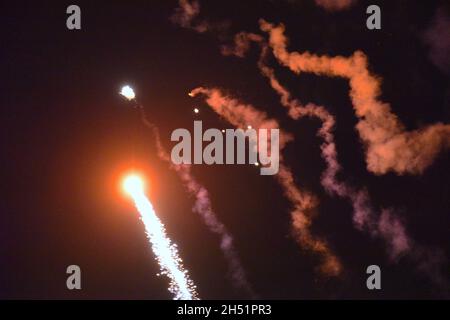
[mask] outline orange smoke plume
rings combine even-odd
[[[313,236],[310,231],[312,220],[317,210],[318,201],[314,196],[307,192],[301,190],[295,183],[291,169],[285,164],[280,154],[280,166],[279,173],[275,176],[283,189],[285,195],[289,200],[292,206],[291,215],[292,225],[294,234],[297,241],[302,248],[310,250],[314,252],[320,256],[322,260],[320,271],[326,275],[335,276],[339,275],[342,269],[339,259],[333,254],[326,241]],[[218,89],[211,89],[199,87],[191,92],[193,96],[200,94],[206,95],[206,103],[217,113],[233,125],[237,127],[242,127],[250,124],[252,128],[259,129],[269,129],[280,128],[276,120],[268,118],[267,114],[248,104],[243,104],[237,100],[225,95]],[[280,130],[280,149],[283,149],[287,142],[292,141],[292,136]]]
[[[273,51],[274,55],[281,64],[298,74],[304,72],[333,77],[341,77],[349,80],[350,88],[350,97],[357,116],[359,120],[356,128],[366,148],[366,160],[368,170],[376,174],[384,174],[389,171],[393,171],[399,174],[420,174],[432,163],[441,150],[450,148],[450,125],[439,123],[416,130],[408,132],[395,115],[391,112],[389,104],[379,101],[381,80],[369,72],[367,58],[361,51],[357,51],[349,58],[338,56],[334,57],[314,55],[308,52],[302,53],[286,51],[288,41],[284,33],[284,25],[275,26],[261,19],[260,24],[262,30],[269,33],[269,44]]]
[[[179,25],[184,28],[192,29],[200,33],[206,32],[208,30],[208,26],[206,22],[193,23],[198,16],[200,12],[200,3],[196,0],[191,1],[187,0],[179,0],[179,7],[175,9],[175,13],[171,17],[172,22]]]

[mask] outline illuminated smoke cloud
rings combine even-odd
[[[233,46],[229,46],[223,45],[221,48],[221,53],[224,55],[234,55],[241,58],[244,57],[247,52],[250,48],[251,42],[262,43],[264,39],[262,36],[254,33],[241,32],[236,34],[234,38],[234,42]]]
[[[350,95],[359,122],[356,127],[366,147],[366,158],[368,170],[378,174],[383,174],[392,171],[402,174],[420,174],[430,165],[441,150],[449,148],[450,127],[440,123],[407,133],[402,124],[390,110],[390,106],[377,100],[380,90],[380,79],[369,73],[366,56],[358,50],[351,58],[340,57],[316,56],[307,52],[303,54],[286,52],[287,42],[283,25],[275,27],[261,19],[261,29],[270,35],[270,45],[277,60],[296,73],[306,72],[333,77],[348,78],[350,85]],[[234,46],[221,46],[222,54],[244,57],[252,42],[259,43],[262,51],[258,65],[262,74],[268,78],[273,89],[279,94],[282,105],[288,108],[289,115],[295,120],[305,116],[316,117],[323,122],[317,134],[324,140],[321,146],[322,156],[327,165],[320,182],[329,193],[348,199],[353,209],[353,221],[356,228],[384,241],[388,249],[388,255],[393,262],[405,256],[414,262],[417,270],[424,272],[440,287],[445,286],[448,282],[442,272],[444,257],[438,250],[417,245],[409,236],[404,225],[391,209],[383,209],[379,214],[372,206],[368,192],[364,189],[357,189],[337,179],[337,175],[341,168],[338,162],[333,132],[335,121],[333,116],[323,107],[309,103],[303,106],[299,101],[291,98],[289,92],[275,78],[274,71],[266,66],[264,59],[268,53],[269,48],[262,35],[242,32],[235,35]],[[304,214],[316,205],[316,201],[311,195],[306,202],[294,200],[302,198],[293,190],[297,190],[291,171],[282,164],[280,168],[280,181],[286,194],[294,207],[301,209],[292,211],[294,229],[302,230],[310,225],[310,215]],[[265,114],[255,110],[256,114],[248,116],[253,107],[249,106],[246,111],[228,112],[225,104],[242,109],[242,105],[230,98],[223,96],[217,89],[194,89],[195,94],[202,93],[208,96],[207,102],[216,112],[238,127],[244,126],[249,120],[239,121],[243,116],[246,120],[257,114]],[[325,7],[331,11],[348,8],[357,1],[320,1],[316,3]],[[331,269],[337,274],[341,268],[338,260],[331,254],[323,254]],[[297,238],[298,242],[311,248],[310,242],[314,242],[308,229],[305,239]],[[329,253],[328,246],[316,245],[316,251]],[[285,142],[292,140],[289,135]]]
[[[318,132],[318,136],[322,138],[323,142],[321,146],[321,154],[326,163],[326,169],[322,175],[321,183],[327,191],[331,193],[347,199],[351,202],[353,209],[353,220],[358,229],[362,230],[365,229],[373,236],[382,238],[387,244],[389,251],[389,255],[393,260],[400,256],[408,250],[410,241],[406,234],[403,225],[388,211],[383,211],[381,217],[377,217],[373,211],[368,195],[365,191],[356,190],[345,183],[338,181],[337,175],[341,168],[339,163],[333,133],[335,122],[334,116],[329,113],[324,107],[309,103],[304,106],[297,99],[292,99],[290,93],[279,81],[276,77],[273,69],[267,66],[265,61],[268,53],[268,48],[266,43],[252,34],[241,33],[236,36],[235,49],[229,50],[238,56],[243,56],[248,49],[250,41],[256,41],[261,46],[261,55],[258,62],[258,66],[261,72],[269,81],[272,88],[280,97],[280,103],[287,108],[290,117],[297,120],[303,117],[314,117],[320,120],[322,124]]]
[[[325,56],[319,56],[309,53],[288,52],[286,48],[288,41],[284,34],[284,25],[276,26],[261,20],[261,29],[270,34],[269,44],[273,50],[274,55],[281,64],[298,74],[303,72],[332,77],[342,77],[349,80],[350,88],[350,95],[356,114],[359,119],[356,128],[366,147],[366,160],[368,170],[376,174],[384,174],[391,171],[401,174],[420,174],[432,163],[440,151],[450,148],[450,125],[438,123],[413,131],[407,132],[404,127],[394,114],[392,114],[389,105],[378,100],[380,92],[380,79],[369,73],[367,58],[360,50],[348,58],[340,56],[333,57]]]
[[[250,46],[251,41],[257,42],[261,48],[261,53],[258,66],[262,74],[268,79],[272,88],[279,95],[282,106],[286,107],[291,118],[296,119],[303,117],[316,117],[323,123],[317,135],[322,138],[321,154],[326,164],[326,169],[322,175],[321,182],[325,189],[331,194],[335,194],[349,201],[353,209],[353,223],[358,230],[367,232],[371,237],[380,239],[386,244],[388,255],[391,261],[396,262],[402,257],[406,257],[414,263],[417,271],[425,273],[431,281],[446,293],[448,282],[442,272],[442,268],[445,259],[442,252],[434,248],[426,248],[415,243],[409,236],[403,223],[394,213],[391,209],[383,209],[379,215],[372,206],[367,190],[357,189],[347,183],[338,180],[337,175],[341,168],[339,164],[333,132],[335,121],[334,117],[323,107],[309,103],[304,106],[296,99],[292,99],[290,93],[278,80],[273,69],[267,66],[266,61],[268,53],[268,47],[264,40],[256,35],[242,32],[236,36],[235,48],[227,48],[226,53],[243,57]]]
[[[331,193],[346,198],[351,202],[353,209],[353,219],[356,226],[360,229],[367,229],[371,235],[381,237],[388,245],[390,258],[395,259],[409,250],[409,240],[402,224],[388,211],[383,211],[381,217],[377,217],[374,213],[367,193],[353,188],[344,182],[338,181],[337,175],[341,168],[339,162],[333,133],[335,122],[334,116],[329,113],[324,107],[315,105],[310,103],[303,107],[299,100],[292,99],[289,91],[283,87],[275,76],[274,70],[268,67],[264,62],[264,57],[267,47],[263,47],[261,58],[258,64],[263,75],[268,78],[273,89],[279,94],[281,104],[288,109],[289,115],[294,119],[299,119],[302,117],[315,117],[321,121],[322,125],[318,132],[318,136],[322,138],[323,142],[321,146],[321,154],[326,163],[326,169],[322,175],[321,182],[325,189]]]
[[[344,10],[349,8],[357,2],[356,0],[314,0],[316,4],[317,5],[323,8],[328,11],[339,11]]]
[[[342,268],[338,258],[333,254],[326,241],[312,235],[310,229],[312,223],[312,219],[315,215],[317,210],[318,201],[314,196],[307,192],[303,191],[296,185],[291,169],[284,163],[282,155],[280,155],[280,166],[279,173],[275,176],[282,187],[284,193],[292,205],[291,216],[292,225],[295,238],[301,247],[312,251],[319,255],[322,260],[320,270],[324,275],[335,276],[340,274]],[[206,103],[217,113],[234,126],[240,128],[250,125],[255,129],[270,129],[279,128],[278,122],[267,117],[266,113],[258,110],[251,105],[243,104],[237,100],[225,95],[218,89],[211,89],[199,87],[191,92],[191,96],[195,96],[201,94],[206,96]],[[282,150],[286,143],[292,140],[292,136],[280,130],[280,150]]]
[[[184,28],[192,29],[200,33],[206,32],[208,28],[207,22],[202,22],[194,23],[194,20],[198,17],[200,10],[200,3],[196,0],[191,1],[187,0],[179,0],[179,7],[175,9],[175,13],[171,17],[172,22],[179,25]]]
[[[226,32],[229,28],[230,24],[230,21],[212,22],[206,20],[202,20],[198,18],[200,11],[200,4],[198,0],[179,0],[179,7],[176,8],[174,14],[169,18],[172,22],[184,28],[190,29],[200,33],[212,32],[220,37],[225,37]]]
[[[169,164],[170,168],[175,171],[183,183],[188,192],[195,197],[195,201],[193,211],[200,216],[210,231],[220,236],[220,246],[229,266],[229,270],[233,285],[244,290],[253,298],[256,296],[250,284],[247,279],[245,272],[233,243],[233,238],[228,231],[225,226],[218,218],[213,209],[207,189],[198,182],[192,174],[190,165],[176,165],[174,164],[162,145],[158,128],[147,119],[144,109],[141,107],[141,117],[144,124],[153,131],[156,143],[158,157]]]

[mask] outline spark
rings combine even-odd
[[[179,256],[177,247],[168,237],[164,226],[157,216],[151,203],[144,192],[144,182],[142,178],[134,173],[126,177],[123,182],[123,189],[133,200],[146,230],[147,235],[161,270],[160,274],[165,275],[170,279],[169,291],[173,294],[175,300],[194,300],[198,299],[196,288],[193,282],[189,277],[188,272],[184,269],[182,260]]]
[[[135,93],[133,89],[129,86],[127,85],[121,88],[120,94],[126,98],[126,99],[131,101],[131,100],[135,99]]]
[[[249,125],[248,124],[247,129],[252,129],[252,127],[253,126]]]
[[[199,113],[199,109],[198,108],[194,108],[194,111],[197,115]]]
[[[254,164],[255,166],[259,166],[259,162],[255,162]]]

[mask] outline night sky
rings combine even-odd
[[[138,113],[117,93],[124,84],[132,85],[150,120],[159,127],[163,144],[169,151],[175,143],[170,141],[170,133],[179,127],[193,131],[193,120],[202,120],[205,128],[233,128],[208,107],[202,98],[191,99],[186,93],[199,86],[218,87],[231,95],[264,111],[296,139],[284,149],[286,163],[293,169],[297,185],[319,198],[318,216],[313,219],[311,232],[326,239],[342,263],[343,271],[339,277],[324,276],[317,272],[317,256],[299,247],[293,236],[289,215],[290,205],[274,177],[261,175],[253,165],[195,165],[192,170],[196,178],[208,189],[215,212],[233,236],[236,248],[249,281],[260,299],[424,299],[448,297],[450,244],[448,235],[450,224],[450,153],[442,150],[422,175],[388,173],[378,176],[366,169],[364,146],[355,130],[357,119],[348,94],[348,80],[305,74],[297,76],[271,59],[270,63],[283,83],[300,100],[325,106],[336,118],[335,138],[342,171],[338,176],[360,188],[366,188],[376,209],[392,208],[404,224],[414,242],[440,258],[439,268],[446,280],[438,285],[410,259],[402,257],[396,262],[390,261],[383,242],[355,229],[349,201],[328,194],[319,181],[325,166],[320,154],[321,140],[315,135],[321,123],[313,119],[291,120],[256,65],[259,53],[255,45],[244,58],[222,56],[219,46],[232,43],[234,34],[242,30],[260,33],[258,21],[261,17],[273,23],[284,23],[292,51],[348,56],[360,49],[369,57],[370,71],[382,78],[380,100],[390,103],[392,110],[410,131],[437,122],[450,123],[450,75],[444,51],[444,66],[432,56],[433,46],[424,39],[439,11],[449,19],[450,11],[447,1],[359,1],[347,10],[330,12],[316,5],[313,0],[283,1],[202,1],[199,18],[221,27],[210,32],[199,33],[171,22],[170,17],[178,5],[177,1],[75,1],[82,11],[82,30],[70,31],[66,27],[68,1],[17,1],[2,5],[2,43],[0,52],[2,129],[2,195],[0,221],[0,298],[9,299],[171,299],[165,276],[157,277],[158,267],[133,203],[120,192],[120,179],[126,170],[137,169],[144,173],[149,185],[147,192],[170,237],[176,244],[202,299],[245,299],[249,296],[233,287],[217,237],[208,230],[198,215],[192,212],[193,197],[186,192],[176,173],[157,157],[153,134],[140,121]],[[82,291],[66,289],[66,267],[73,264],[79,265],[82,271]],[[372,264],[380,265],[382,272],[382,290],[366,289],[366,267]],[[378,4],[382,11],[382,30],[366,29],[368,4]],[[200,109],[199,115],[192,112],[194,105]]]

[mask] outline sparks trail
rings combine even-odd
[[[157,154],[160,159],[168,163],[170,168],[175,171],[189,193],[195,197],[195,202],[192,210],[199,215],[210,231],[216,234],[220,237],[220,247],[228,264],[228,268],[233,285],[238,288],[242,289],[253,298],[257,297],[247,279],[246,273],[241,263],[236,249],[233,242],[233,238],[223,223],[218,218],[212,207],[208,190],[196,180],[191,171],[191,166],[185,164],[175,165],[161,143],[160,134],[157,126],[150,122],[147,117],[143,106],[139,104],[139,110],[142,122],[152,131],[154,136],[157,150]]]
[[[166,275],[170,280],[169,291],[174,295],[174,299],[190,300],[194,300],[198,299],[198,295],[196,291],[196,287],[193,282],[189,277],[188,273],[184,268],[180,257],[176,245],[171,242],[166,233],[164,226],[157,216],[151,203],[144,193],[142,180],[138,177],[133,175],[127,177],[124,182],[124,189],[132,198],[141,218],[146,230],[147,235],[161,270],[161,274]]]
[[[313,236],[310,231],[312,219],[316,212],[318,203],[316,198],[308,192],[301,191],[295,183],[291,169],[285,164],[282,155],[280,155],[280,166],[279,173],[275,176],[277,180],[282,187],[285,195],[292,205],[291,216],[293,230],[295,238],[301,247],[311,251],[319,255],[321,259],[320,271],[326,275],[335,276],[341,273],[341,265],[338,258],[333,254],[326,241]],[[195,96],[201,94],[206,96],[206,103],[217,113],[233,125],[239,128],[249,125],[256,130],[261,129],[275,129],[279,128],[278,122],[267,117],[266,113],[258,110],[251,105],[245,105],[236,100],[226,96],[218,89],[211,89],[199,87],[191,92],[189,96]],[[286,143],[292,140],[292,136],[280,130],[280,150],[282,150]]]

